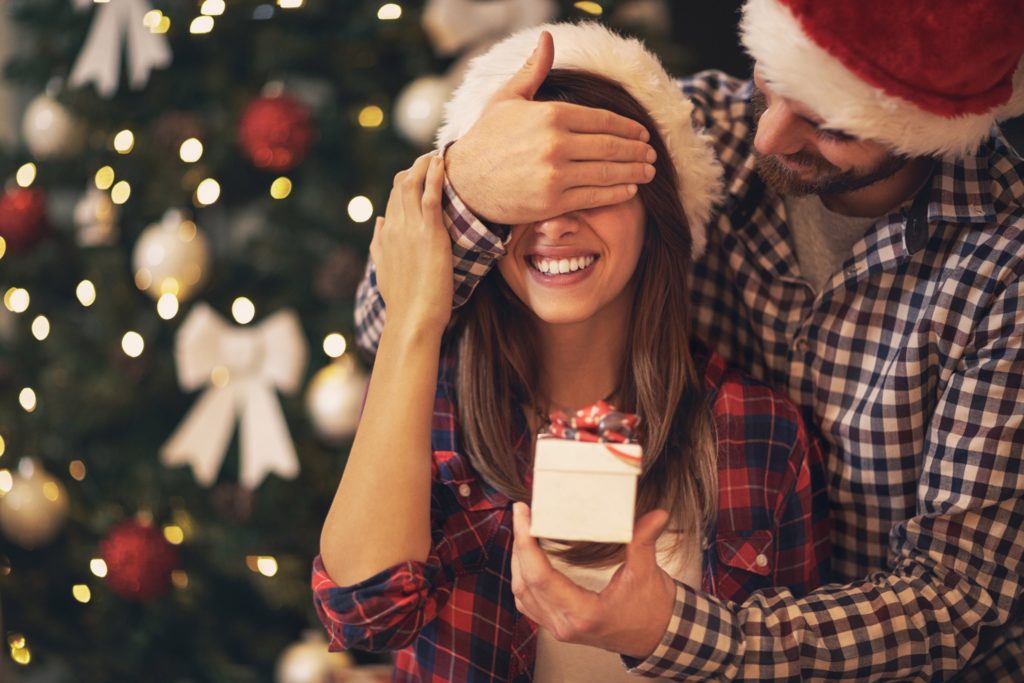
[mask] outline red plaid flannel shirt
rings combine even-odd
[[[331,650],[397,651],[395,681],[532,681],[537,626],[516,610],[510,586],[510,559],[513,539],[511,501],[481,480],[459,449],[459,435],[454,416],[453,389],[447,377],[452,361],[446,360],[438,386],[433,421],[432,551],[426,562],[408,562],[389,568],[358,584],[345,587],[333,583],[319,557],[315,558],[312,580],[316,610],[329,634]],[[763,385],[727,369],[719,357],[712,355],[706,362],[704,377],[717,433],[720,498],[717,525],[705,548],[703,588],[718,597],[741,602],[757,590],[784,585],[800,596],[823,582],[829,554],[827,506],[820,448],[808,437],[795,406]],[[522,434],[518,447],[528,442]]]

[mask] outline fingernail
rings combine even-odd
[[[644,174],[645,178],[649,180],[653,178],[655,174],[655,169],[653,165],[648,164],[644,166]]]
[[[637,191],[637,185],[633,184],[631,184],[627,186],[627,191],[630,196],[634,195]]]
[[[646,154],[645,160],[649,163],[655,162],[657,158],[657,153],[653,148],[649,148]]]

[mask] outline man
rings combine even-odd
[[[744,7],[740,37],[756,63],[753,83],[709,71],[681,82],[726,169],[726,199],[693,275],[696,333],[730,361],[790,394],[825,441],[833,522],[833,583],[799,600],[784,590],[765,591],[739,606],[664,579],[648,553],[631,550],[623,569],[601,595],[582,591],[554,570],[526,532],[529,512],[518,504],[514,589],[523,612],[565,639],[623,652],[619,633],[646,636],[645,659],[625,659],[633,671],[685,680],[742,679],[947,680],[1018,680],[1024,670],[1024,643],[1019,615],[1024,574],[1024,163],[999,135],[997,121],[1024,112],[1024,4],[1018,0],[825,3],[808,0],[749,0]],[[529,63],[500,90],[478,121],[447,150],[446,214],[457,257],[456,304],[464,300],[498,257],[509,225],[623,200],[651,176],[643,133],[622,119],[528,100],[553,63],[551,42],[543,40]],[[370,273],[362,288],[358,320],[361,345],[374,348],[383,311]],[[638,610],[624,588],[665,583],[664,599]],[[534,204],[513,204],[520,197],[535,197]]]

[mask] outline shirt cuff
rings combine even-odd
[[[442,196],[442,215],[445,225],[455,245],[465,251],[478,252],[481,256],[487,255],[493,259],[506,255],[505,245],[510,238],[510,225],[493,223],[483,221],[476,216],[459,196],[445,174]],[[437,152],[443,160],[446,150],[454,143],[450,143]]]
[[[670,677],[682,679],[716,680],[730,669],[734,670],[743,646],[742,633],[732,613],[719,600],[676,581],[675,605],[669,623],[661,641],[652,654],[643,660],[622,656],[623,663],[631,673],[652,677]]]

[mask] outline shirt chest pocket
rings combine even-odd
[[[441,529],[442,537],[439,541],[439,551],[443,544],[450,568],[456,576],[482,571],[489,566],[499,569],[499,565],[508,561],[511,545],[511,503],[501,493],[485,490],[478,480],[444,482],[448,512]]]
[[[732,600],[742,600],[755,591],[764,588],[771,587],[775,573],[775,540],[771,530],[753,530],[741,532],[719,532],[716,536],[714,544],[719,567],[719,575],[716,579],[716,591],[719,596]]]

